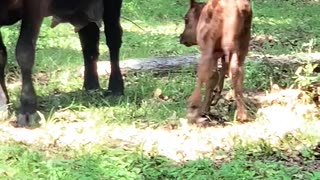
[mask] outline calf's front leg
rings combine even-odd
[[[217,104],[221,97],[221,93],[223,89],[224,85],[225,75],[228,68],[228,63],[226,61],[225,55],[221,57],[221,62],[222,66],[218,71],[218,75],[219,77],[218,82],[215,88],[214,89],[213,95],[211,101],[211,105],[214,106]]]
[[[214,86],[215,79],[212,79],[217,77],[217,73],[216,68],[217,68],[216,63],[217,62],[213,60],[212,52],[210,48],[207,52],[202,52],[198,66],[197,73],[198,78],[197,76],[196,86],[191,96],[189,97],[187,111],[187,117],[189,122],[192,123],[197,123],[200,118],[201,118],[202,110],[206,110],[207,108],[207,103],[209,102],[205,102],[205,106],[202,102],[202,95],[201,91],[202,89],[203,83],[206,83],[206,88],[207,86],[206,93],[207,99],[211,99],[212,89],[215,85]],[[211,92],[210,96],[209,92]],[[210,104],[209,107],[210,109]]]
[[[243,90],[244,70],[244,63],[245,55],[241,55],[236,53],[232,53],[231,55],[230,66],[230,71],[231,75],[230,75],[232,80],[232,84],[234,91],[234,95],[236,102],[237,107],[237,111],[236,116],[238,120],[243,121],[247,120],[247,113],[244,101],[243,94]]]

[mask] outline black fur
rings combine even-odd
[[[18,20],[22,20],[19,38],[16,47],[16,58],[22,73],[22,87],[20,100],[21,102],[19,113],[17,120],[17,125],[22,127],[30,125],[30,121],[31,115],[35,113],[37,107],[36,94],[31,77],[35,58],[35,47],[43,18],[47,16],[52,16],[56,17],[57,23],[64,22],[70,22],[78,29],[79,37],[81,42],[85,67],[84,88],[88,90],[100,88],[97,71],[97,67],[96,63],[99,55],[99,29],[97,21],[100,19],[104,22],[105,28],[105,34],[110,52],[111,72],[108,89],[111,94],[118,95],[122,95],[124,90],[124,85],[119,65],[119,53],[122,41],[122,29],[120,23],[120,19],[122,0],[34,0],[30,1],[26,0],[0,0],[0,27],[15,24]],[[0,31],[0,108],[6,107],[9,100],[7,89],[5,83],[5,76],[4,71],[7,61],[7,53]],[[103,9],[101,6],[103,3]]]

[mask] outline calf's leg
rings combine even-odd
[[[99,38],[100,32],[99,27],[95,24],[97,23],[90,23],[79,31],[79,36],[82,48],[83,55],[84,59],[85,70],[84,71],[84,85],[85,90],[93,90],[98,89],[100,88],[97,70],[97,63],[99,55]]]
[[[231,55],[230,66],[230,75],[232,80],[232,84],[234,91],[234,95],[236,102],[237,107],[237,111],[236,116],[238,120],[243,121],[247,120],[247,113],[243,97],[243,90],[244,70],[244,63],[245,55],[243,54],[232,53]]]
[[[202,95],[201,91],[203,83],[206,83],[206,93],[207,99],[211,97],[209,94],[210,91],[212,95],[212,88],[216,85],[213,85],[214,82],[218,82],[213,78],[217,78],[217,73],[216,68],[217,70],[216,62],[213,58],[211,49],[208,49],[205,53],[205,51],[202,52],[197,71],[197,76],[196,86],[191,96],[189,97],[187,111],[187,117],[189,122],[192,123],[196,123],[199,119],[203,110],[207,110],[208,108],[206,105],[202,107]],[[204,103],[207,104],[207,102]],[[210,104],[209,107],[210,109]]]
[[[209,61],[210,66],[204,67],[207,69],[201,69],[203,70],[199,73],[206,73],[206,74],[208,77],[205,82],[206,90],[203,104],[202,109],[202,113],[206,114],[210,113],[210,107],[212,103],[212,99],[218,94],[214,93],[214,90],[216,90],[216,86],[217,86],[220,79],[219,77],[220,75],[217,69],[217,62],[219,58],[218,56],[214,55],[213,54],[213,58]]]
[[[109,49],[110,56],[111,70],[108,89],[112,96],[113,95],[123,95],[124,93],[124,84],[122,75],[119,64],[119,55],[122,42],[122,29],[120,23],[121,8],[122,4],[122,0],[104,0],[104,15],[105,33],[106,37],[107,45]]]
[[[6,48],[3,41],[2,36],[0,31],[0,111],[6,111],[7,109],[7,104],[9,101],[8,93],[7,90],[5,82],[5,67],[7,63],[7,53]]]
[[[214,87],[213,95],[211,101],[211,105],[214,106],[217,104],[221,97],[221,93],[223,89],[225,76],[226,72],[228,68],[228,64],[227,64],[225,56],[222,56],[221,59],[222,66],[218,71],[218,75],[219,77],[218,82],[215,88]]]

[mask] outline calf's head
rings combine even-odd
[[[203,3],[197,2],[194,0],[190,0],[190,5],[189,9],[185,15],[184,18],[185,23],[185,27],[183,32],[180,36],[180,43],[183,44],[188,47],[193,45],[197,45],[196,37],[197,27],[198,21],[202,10],[206,3]]]

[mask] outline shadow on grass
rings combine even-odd
[[[89,92],[84,90],[73,91],[69,92],[56,92],[52,95],[44,96],[39,97],[40,110],[47,111],[51,109],[62,109],[73,106],[75,109],[83,107],[86,108],[90,108],[111,107],[120,105],[124,103],[133,103],[136,105],[140,105],[143,99],[142,96],[131,97],[127,95],[123,96],[106,96],[105,94],[107,90],[102,89],[98,90]]]

